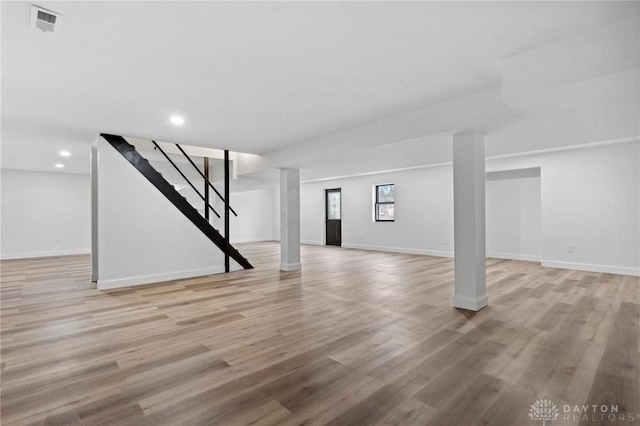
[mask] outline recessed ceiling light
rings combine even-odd
[[[178,126],[185,124],[184,123],[184,119],[182,117],[178,116],[173,116],[170,118],[170,122],[175,125]]]
[[[64,150],[59,152],[60,156],[67,157],[68,157],[72,154],[68,151]]]
[[[64,165],[60,163],[58,163],[54,165],[56,166],[54,167],[59,168],[64,168]]]

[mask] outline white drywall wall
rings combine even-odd
[[[274,236],[273,231],[273,212],[272,188],[249,191],[234,192],[230,194],[230,205],[239,216],[230,215],[230,237],[231,243],[237,243],[273,240]],[[212,207],[222,215],[220,219],[211,213],[210,221],[215,228],[224,231],[224,204],[221,199],[212,193]]]
[[[224,254],[119,153],[104,140],[98,139],[99,207],[99,267],[98,288],[102,289],[169,280],[193,276],[224,272]]]
[[[561,152],[546,158],[542,176],[543,206],[543,230],[544,234],[543,261],[552,266],[589,269],[593,265],[611,266],[610,272],[624,272],[624,268],[640,270],[640,143],[605,146],[591,149]],[[573,245],[575,250],[572,254],[568,250],[568,245]]]
[[[487,173],[486,190],[486,216],[487,256],[500,258],[536,261],[540,261],[542,256],[541,207],[540,169],[536,168],[537,176],[533,176],[529,174],[507,173]]]
[[[2,219],[1,258],[7,259],[90,253],[90,179],[88,175],[53,172],[39,172],[2,169],[1,199]]]
[[[487,172],[540,167],[540,256],[544,265],[617,273],[639,274],[640,269],[640,141],[488,160]],[[343,188],[343,246],[357,247],[451,256],[453,249],[452,177],[450,165],[429,168],[301,184],[301,238],[303,243],[324,244],[324,188]],[[2,258],[29,257],[90,252],[90,181],[88,175],[31,172],[2,169]],[[532,232],[536,225],[534,201],[535,183],[534,178],[515,181],[489,181],[487,185],[487,229],[489,254],[506,253],[522,258],[538,255]],[[232,202],[240,217],[231,221],[232,241],[279,239],[279,190],[272,189],[232,194]],[[395,182],[397,194],[397,221],[393,223],[372,223],[372,185]],[[518,198],[521,209],[532,214],[520,227],[520,250],[515,250],[513,227],[516,221],[506,222],[493,214],[501,211],[504,216],[508,208],[504,203]],[[125,168],[145,184],[151,185],[125,161]],[[505,227],[501,234],[494,225],[499,222]],[[574,246],[574,253],[568,251],[568,245]],[[158,191],[162,202],[168,203]]]
[[[280,241],[280,192],[279,187],[271,189],[271,194],[272,222],[271,226],[272,232],[272,239],[276,241]],[[302,204],[302,199],[300,203]],[[302,189],[301,192],[302,195]],[[301,209],[302,211],[302,205]]]
[[[640,141],[632,141],[497,159],[488,159],[486,167],[487,172],[534,168],[540,168],[540,218],[536,212],[537,177],[516,182],[488,183],[491,191],[486,201],[492,234],[489,251],[507,257],[526,259],[541,258],[543,265],[564,268],[636,275],[640,275]],[[301,238],[303,243],[324,244],[324,189],[342,187],[343,203],[342,241],[344,247],[349,247],[450,256],[453,249],[452,178],[450,165],[355,177],[327,181],[303,183],[301,194]],[[393,182],[396,186],[396,223],[376,223],[372,221],[372,185]],[[509,211],[522,216],[517,222],[515,216],[505,221]],[[539,240],[534,236],[539,222]],[[502,229],[495,226],[500,220]]]
[[[573,269],[636,275],[640,275],[640,141],[630,142],[598,145],[585,148],[492,160],[488,162],[487,170],[496,170],[535,167],[541,167],[542,265]],[[573,246],[573,252],[569,252],[569,246]]]
[[[346,247],[453,256],[453,187],[451,167],[434,167],[424,169],[357,177],[335,181],[327,181],[303,184],[301,194],[301,241],[307,243],[324,244],[324,190],[331,188],[342,188],[342,245]],[[396,205],[396,222],[373,222],[373,186],[386,183],[395,183]]]

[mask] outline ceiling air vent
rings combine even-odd
[[[62,15],[58,13],[40,7],[32,4],[31,11],[31,26],[39,29],[46,32],[58,32],[60,23],[62,19]]]

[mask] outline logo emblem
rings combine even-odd
[[[532,404],[529,410],[529,418],[534,421],[542,421],[542,425],[545,426],[547,421],[550,422],[557,419],[559,416],[559,411],[556,405],[552,401],[544,399],[541,399]]]

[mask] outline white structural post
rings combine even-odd
[[[455,284],[454,307],[477,311],[488,305],[486,289],[485,206],[485,173],[484,140],[482,135],[474,132],[453,134],[454,213],[455,261]]]
[[[281,247],[281,260],[280,269],[284,271],[301,270],[300,255],[300,172],[296,169],[280,169],[280,207],[281,215],[280,219]]]
[[[96,140],[93,144],[91,150],[91,222],[91,241],[92,247],[91,251],[92,259],[91,281],[97,283],[99,276],[99,272],[98,267],[99,263],[98,242],[98,211],[99,207],[98,188],[98,141]]]

